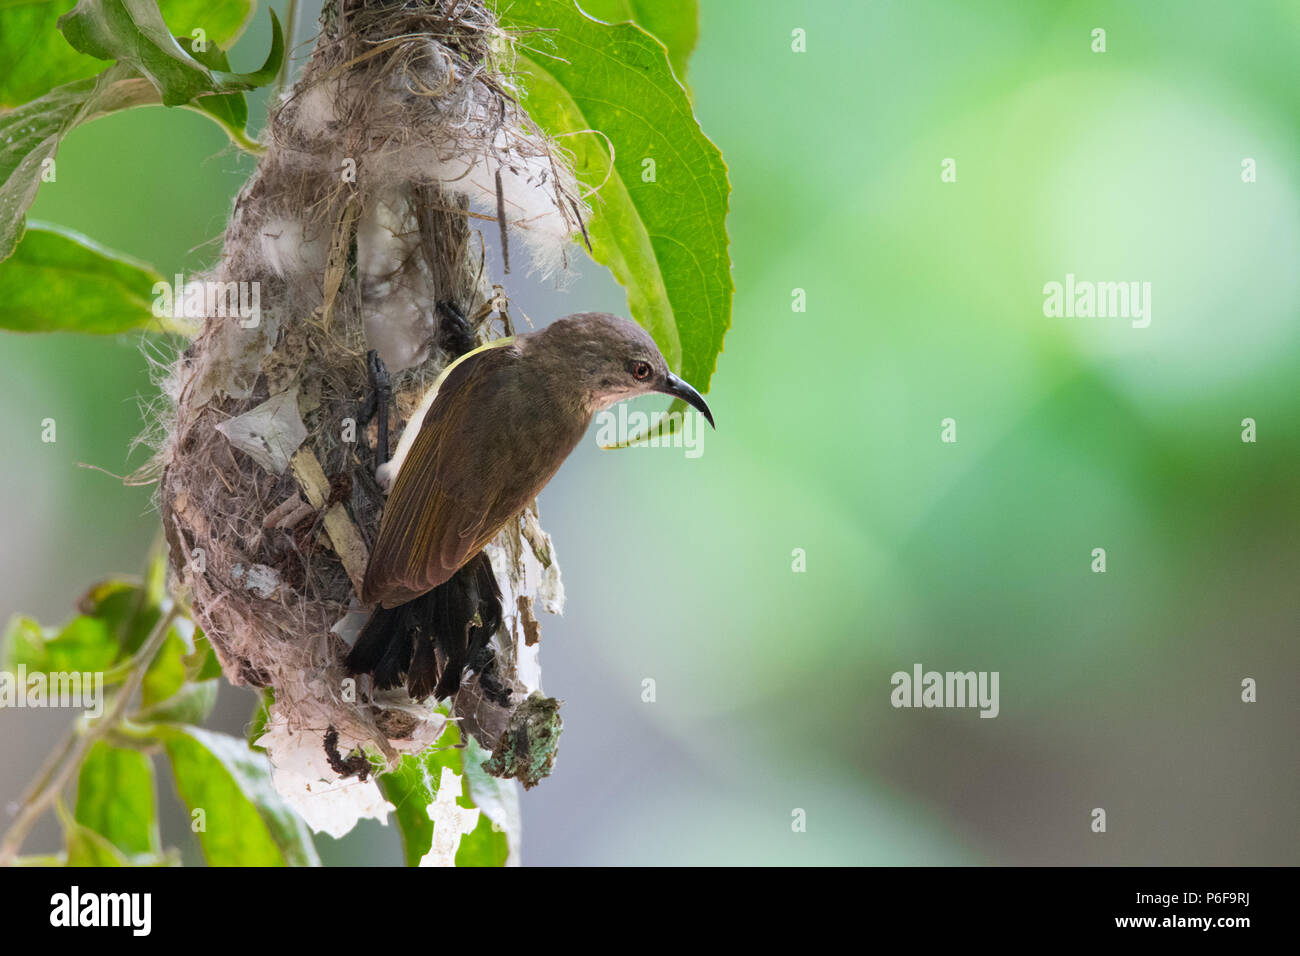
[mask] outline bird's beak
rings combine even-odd
[[[712,414],[705,400],[696,389],[679,377],[668,371],[661,385],[655,388],[655,391],[682,399],[701,413],[712,427],[716,428]]]

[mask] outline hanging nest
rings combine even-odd
[[[389,761],[428,748],[446,723],[430,702],[413,702],[402,689],[372,694],[368,677],[349,679],[340,663],[366,614],[356,598],[385,500],[374,476],[378,422],[368,420],[368,351],[377,350],[392,375],[394,403],[388,430],[394,445],[408,417],[444,365],[470,343],[440,315],[439,302],[453,303],[467,316],[475,343],[513,332],[504,299],[486,278],[484,243],[471,217],[523,239],[536,270],[559,271],[587,213],[566,160],[520,109],[508,70],[509,43],[483,2],[382,3],[344,0],[327,4],[313,55],[299,80],[273,108],[258,168],[236,200],[219,263],[210,275],[202,330],[170,371],[167,392],[176,407],[161,453],[161,508],[174,573],[232,683],[272,689],[271,730],[262,740],[276,769],[314,780],[366,773],[367,761],[342,757],[366,745]],[[557,566],[534,506],[487,547],[502,591],[505,620],[485,657],[452,701],[452,716],[487,749],[495,751],[494,772],[533,783],[550,769],[546,756],[523,769],[510,759],[514,733],[536,718],[538,695],[510,729],[516,710],[540,685],[534,600],[556,613],[564,600]],[[242,284],[256,292],[257,315],[222,307]]]

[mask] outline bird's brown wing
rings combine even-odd
[[[525,385],[518,374],[519,348],[508,344],[468,355],[445,376],[396,478],[365,575],[362,601],[392,607],[410,600],[445,582],[533,499],[559,467],[574,445],[568,442],[526,441],[526,431],[536,426]]]

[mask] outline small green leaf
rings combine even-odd
[[[188,654],[185,661],[188,680],[198,682],[221,677],[223,673],[219,660],[205,634],[196,627],[193,633],[194,651]]]
[[[173,696],[185,686],[186,674],[184,661],[185,647],[180,637],[174,633],[169,633],[160,649],[148,666],[142,684],[142,706],[148,708]]]
[[[579,0],[580,7],[593,18],[609,23],[633,22],[665,45],[675,75],[681,80],[685,80],[689,58],[698,43],[699,35],[699,17],[698,0]]]
[[[40,671],[45,660],[45,645],[48,638],[44,628],[35,619],[22,615],[13,615],[6,626],[3,642],[3,669],[14,673],[20,665],[26,666],[29,671]]]
[[[266,731],[271,719],[270,710],[274,703],[274,691],[270,688],[263,688],[258,692],[253,714],[246,729],[245,736],[250,748],[260,753],[266,753],[265,748],[258,746],[256,742]]]
[[[162,616],[161,597],[138,580],[122,577],[102,580],[91,587],[77,600],[77,609],[81,614],[105,620],[126,655],[134,654],[144,642]]]
[[[107,838],[89,828],[72,821],[65,824],[66,830],[66,867],[123,867],[129,865],[129,861]]]
[[[253,89],[271,82],[278,72],[284,52],[284,41],[278,18],[272,9],[272,48],[263,66],[253,73],[239,74],[213,69],[196,59],[177,41],[153,0],[81,0],[74,10],[60,18],[58,25],[69,43],[80,52],[102,59],[128,64],[150,81],[160,94],[165,106],[180,106],[207,94]]]
[[[517,36],[518,67],[526,75],[524,104],[534,120],[572,153],[579,180],[599,192],[588,228],[595,260],[608,267],[627,290],[631,316],[651,333],[673,369],[703,393],[707,391],[730,319],[733,290],[725,222],[730,188],[720,152],[702,133],[684,89],[673,75],[661,43],[634,24],[607,25],[589,18],[570,0],[514,0],[501,6],[501,24]],[[612,164],[605,136],[615,147]]]
[[[74,618],[61,629],[45,629],[29,618],[17,617],[11,619],[5,635],[5,669],[13,671],[22,666],[30,673],[69,673],[103,672],[119,657],[119,645],[106,620],[82,615]]]
[[[120,642],[125,642],[129,631],[133,630],[136,622],[147,610],[147,598],[138,581],[127,577],[113,577],[98,581],[87,589],[76,602],[77,610],[84,615],[104,618],[113,629]],[[146,625],[135,646],[139,646],[151,628],[152,624]]]
[[[192,814],[201,809],[204,828],[196,833],[208,864],[215,866],[252,866],[319,865],[319,861],[305,823],[285,804],[271,784],[269,764],[264,754],[252,750],[240,739],[191,725],[157,725],[150,731],[164,742],[173,770],[178,793]]]
[[[171,695],[143,709],[131,717],[134,722],[144,723],[201,724],[213,712],[221,683],[216,678],[192,683],[186,683]]]
[[[78,823],[105,838],[123,854],[130,856],[160,853],[154,773],[151,759],[140,751],[112,746],[101,741],[92,747],[82,765],[78,779],[75,818]]]
[[[57,20],[74,6],[74,0],[0,0],[0,63],[6,66],[0,73],[0,108],[13,107],[44,94],[56,86],[93,76],[103,69],[103,62],[73,49],[58,30]],[[175,35],[189,37],[197,27],[203,30],[209,45],[228,47],[240,34],[251,17],[255,6],[253,0],[160,0],[159,7],[168,26]]]
[[[208,115],[222,126],[230,136],[243,135],[248,119],[247,102],[242,92],[231,92],[218,95],[199,97],[186,106],[191,109]],[[229,71],[229,61],[226,52],[216,45],[209,45],[205,51],[195,50],[192,38],[182,37],[177,39],[185,51],[209,68],[220,71]]]
[[[62,331],[111,334],[146,327],[161,329],[170,327],[152,315],[150,293],[154,283],[165,281],[153,268],[100,246],[82,235],[50,225],[32,223],[14,254],[0,265],[0,328],[26,332]]]

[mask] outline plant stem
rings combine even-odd
[[[57,748],[50,753],[39,771],[37,776],[24,792],[20,800],[20,805],[30,802],[38,794],[47,787],[54,774],[63,761],[72,750],[78,737],[78,725],[76,721],[68,729]]]
[[[286,43],[285,54],[277,77],[275,91],[277,97],[282,93],[287,81],[290,68],[289,64],[295,48],[295,37],[298,14],[299,0],[288,0],[288,8],[286,16]]]
[[[140,687],[150,663],[162,646],[171,625],[181,613],[180,607],[174,604],[158,623],[135,656],[132,668],[108,711],[99,719],[84,730],[57,771],[46,771],[44,786],[23,802],[16,819],[0,845],[0,866],[8,866],[13,863],[29,830],[61,792],[75,770],[79,767],[92,746],[109,732],[122,718],[132,697]]]

